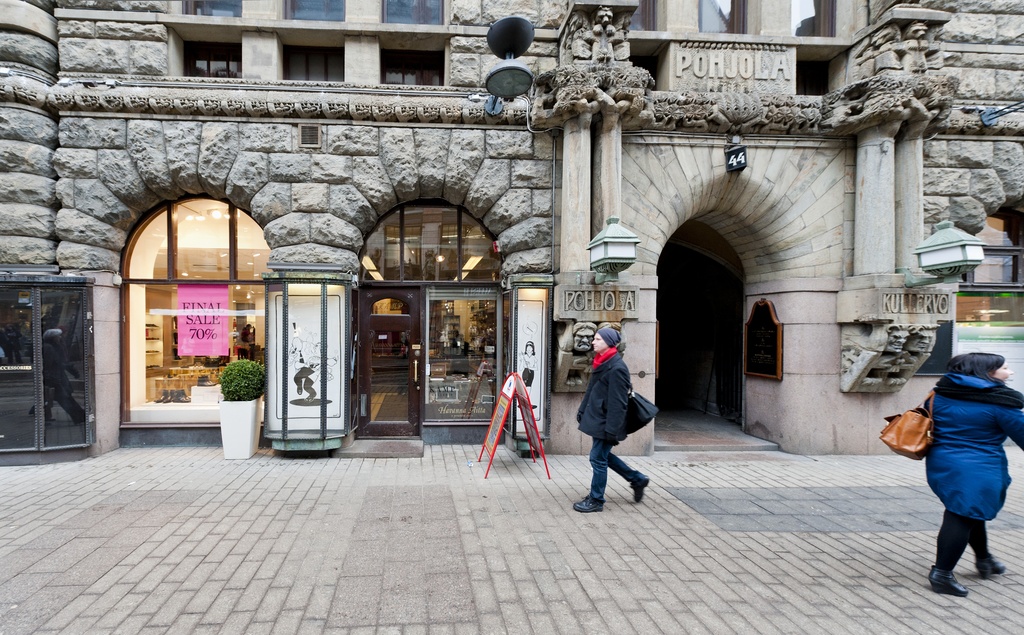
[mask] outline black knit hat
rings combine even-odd
[[[620,332],[610,327],[605,327],[598,330],[597,333],[608,346],[613,348],[617,346],[621,340],[621,336]]]

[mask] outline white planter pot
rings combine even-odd
[[[221,401],[220,406],[220,418],[222,441],[225,459],[247,459],[257,452],[259,442],[258,423],[259,400],[251,401]]]

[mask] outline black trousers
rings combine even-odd
[[[943,521],[938,534],[935,567],[940,570],[947,571],[953,570],[969,544],[974,552],[976,561],[989,557],[987,542],[987,534],[984,520],[969,518],[946,510],[943,517]]]

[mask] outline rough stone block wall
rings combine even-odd
[[[271,260],[286,262],[331,262],[350,272],[358,271],[357,253],[380,217],[400,203],[425,198],[440,198],[465,207],[497,236],[506,273],[547,272],[551,265],[550,243],[552,138],[521,131],[326,125],[325,130],[323,150],[298,149],[294,124],[101,119],[66,117],[60,123],[60,147],[53,161],[60,178],[56,192],[64,206],[56,216],[55,231],[61,241],[57,256],[62,267],[76,269],[116,269],[128,233],[141,215],[162,201],[190,195],[206,195],[227,200],[249,211],[261,226],[272,249]]]
[[[5,237],[0,243],[0,264],[54,264],[56,245],[54,227],[56,214],[55,173],[51,165],[53,150],[57,145],[57,124],[48,115],[15,108],[7,108],[0,104],[0,234]]]
[[[1024,144],[1014,141],[995,141],[977,137],[971,138],[929,141],[925,144],[924,163],[925,167],[923,188],[926,224],[931,225],[946,219],[952,220],[958,227],[971,233],[978,233],[984,228],[986,217],[1004,207],[1020,204],[1024,197]]]
[[[947,44],[944,72],[959,78],[958,101],[969,100],[995,101],[1002,100],[1017,102],[1021,99],[1021,87],[1024,82],[1024,3],[1017,0],[923,0],[922,5],[929,8],[952,12],[952,18],[944,28],[943,39]],[[983,52],[958,50],[957,44],[983,45],[989,49]],[[1020,51],[1006,50],[1009,46],[1022,47]]]
[[[567,13],[568,0],[451,0],[452,24],[488,26],[501,18],[514,15],[523,17],[539,28],[557,28]]]
[[[476,87],[483,87],[488,73],[500,61],[489,48],[485,37],[460,37],[451,38],[451,72],[448,83],[453,86]],[[553,42],[539,42],[535,40],[525,55],[517,59],[527,65],[535,75],[552,70],[557,66],[557,44]]]
[[[70,73],[94,73],[118,75],[166,76],[168,71],[168,35],[166,26],[160,25],[114,22],[62,20],[58,26],[58,45],[62,71]]]
[[[42,109],[42,99],[38,99],[37,108],[5,103],[5,97],[21,93],[44,94],[48,81],[55,81],[58,70],[57,46],[38,34],[0,29],[0,65],[27,74],[5,77],[0,88],[0,234],[5,238],[0,243],[0,264],[51,264],[55,262],[56,174],[52,165],[53,151],[57,144],[57,122]],[[52,3],[46,0],[36,0],[29,3],[48,13],[52,13]]]

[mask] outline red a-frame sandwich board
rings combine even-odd
[[[484,443],[478,458],[478,463],[486,451],[489,455],[489,462],[484,478],[487,478],[508,415],[510,403],[513,399],[517,402],[527,435],[533,461],[536,462],[536,453],[541,455],[548,478],[551,478],[540,436],[536,420],[525,384],[518,373],[512,372],[505,378],[496,404]]]

